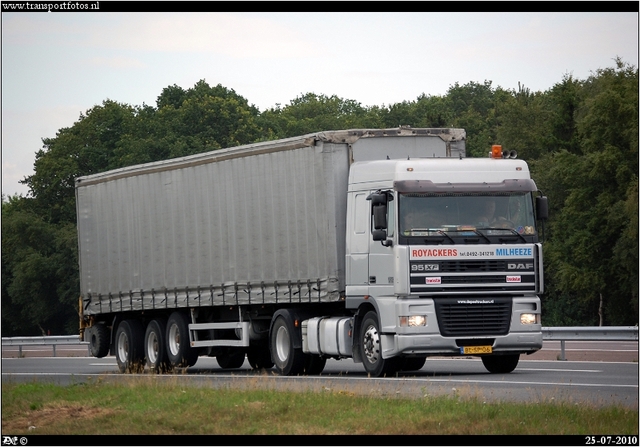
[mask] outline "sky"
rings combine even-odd
[[[308,92],[357,101],[364,106],[382,106],[415,99],[422,94],[440,96],[456,83],[492,81],[492,86],[517,91],[519,83],[533,91],[547,91],[569,74],[582,81],[599,69],[615,67],[615,57],[638,67],[638,12],[605,12],[521,13],[509,12],[235,12],[231,13],[169,12],[6,13],[2,12],[2,195],[28,195],[28,187],[18,182],[32,173],[36,152],[42,148],[42,138],[54,138],[59,129],[71,126],[90,109],[108,99],[130,105],[154,105],[163,89],[174,84],[188,90],[200,80],[234,90],[262,111],[278,105],[284,106]]]

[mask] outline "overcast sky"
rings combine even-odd
[[[220,84],[237,92],[262,111],[278,104],[284,105],[308,92],[354,100],[365,106],[384,105],[414,100],[421,94],[444,95],[452,84],[491,81],[494,88],[517,89],[519,82],[533,91],[547,91],[567,74],[583,80],[599,68],[615,67],[615,57],[638,67],[638,13],[419,13],[415,12],[337,13],[110,13],[53,13],[2,13],[2,194],[27,194],[27,187],[17,182],[33,172],[35,152],[42,148],[42,138],[54,137],[60,128],[73,126],[82,113],[108,99],[132,105],[154,105],[163,88],[175,84],[187,89],[203,78],[212,86]]]

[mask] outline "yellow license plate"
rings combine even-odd
[[[462,354],[491,354],[492,352],[492,347],[490,346],[468,346],[462,348]]]

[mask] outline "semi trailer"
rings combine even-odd
[[[253,369],[274,368],[282,375],[320,374],[329,358],[354,360],[374,378],[423,368],[427,356],[479,356],[489,373],[513,372],[521,355],[534,353],[542,347],[540,294],[544,292],[541,223],[547,216],[547,201],[531,178],[527,164],[499,146],[492,146],[486,158],[465,157],[465,130],[399,127],[391,129],[357,129],[319,132],[123,168],[76,178],[80,282],[80,334],[96,358],[115,354],[120,372],[148,370],[161,373],[195,365],[200,356],[215,357],[221,368],[240,368],[247,359]]]

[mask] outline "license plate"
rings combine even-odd
[[[461,347],[461,354],[491,354],[492,352],[492,347],[490,346],[469,346],[465,347]]]

